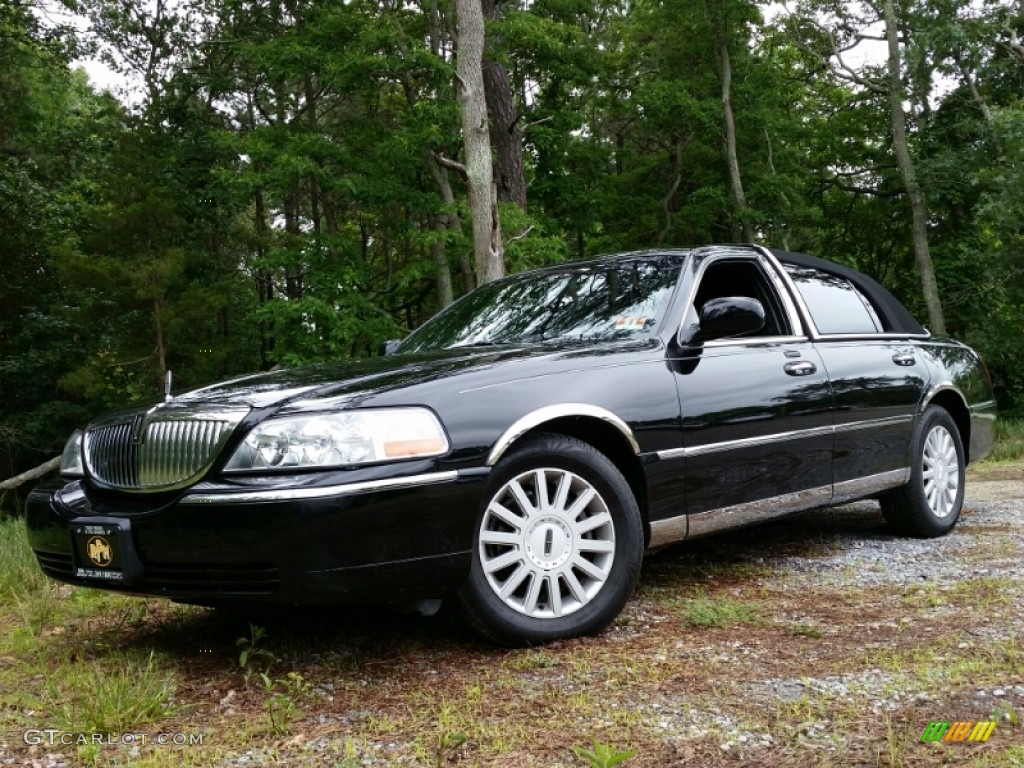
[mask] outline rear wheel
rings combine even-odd
[[[924,413],[913,436],[911,448],[912,458],[910,483],[886,494],[880,500],[883,513],[889,523],[899,532],[913,537],[928,538],[944,535],[955,525],[960,513],[963,500],[966,462],[961,437],[955,423],[949,413],[939,406],[930,406]]]
[[[496,466],[488,483],[478,521],[470,576],[458,597],[471,623],[487,638],[506,645],[537,643],[596,632],[614,620],[631,594],[639,574],[643,548],[643,531],[638,507],[629,485],[613,463],[590,445],[569,436],[549,434],[530,439]]]

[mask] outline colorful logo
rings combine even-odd
[[[920,739],[921,742],[931,742],[940,741],[961,742],[965,741],[978,742],[986,742],[992,734],[996,721],[956,721],[952,722],[944,721],[932,721],[925,729]]]

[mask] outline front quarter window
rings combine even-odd
[[[596,341],[650,335],[657,326],[678,276],[679,264],[662,259],[574,265],[535,271],[487,284],[472,292],[434,317],[406,338],[398,348],[396,354],[423,352],[467,346],[516,344],[546,341]]]

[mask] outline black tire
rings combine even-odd
[[[882,511],[889,524],[900,534],[920,538],[931,538],[944,535],[952,529],[958,520],[963,502],[966,461],[961,437],[954,421],[946,410],[938,406],[928,406],[921,418],[911,440],[911,475],[909,483],[880,497]]]
[[[598,632],[615,619],[634,590],[640,571],[644,545],[643,527],[636,500],[624,477],[610,460],[592,446],[574,438],[554,433],[528,438],[497,464],[486,485],[476,526],[471,572],[458,597],[470,624],[488,640],[507,646],[529,645]]]

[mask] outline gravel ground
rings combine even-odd
[[[1024,635],[1024,479],[971,480],[961,521],[949,536],[927,541],[891,536],[874,501],[817,511],[670,549],[648,558],[639,591],[614,626],[600,637],[556,644],[549,649],[501,652],[466,639],[457,619],[409,624],[413,645],[396,642],[387,626],[372,627],[359,639],[340,634],[332,645],[316,644],[279,659],[279,671],[300,670],[316,687],[317,703],[307,704],[291,735],[270,745],[251,743],[218,756],[214,764],[226,768],[334,764],[348,766],[424,765],[413,744],[424,730],[423,696],[446,694],[450,700],[502,673],[515,684],[513,701],[507,692],[482,696],[477,726],[507,720],[529,735],[530,742],[504,760],[476,757],[472,740],[451,765],[576,766],[566,744],[586,744],[594,733],[641,752],[628,766],[695,765],[882,765],[842,756],[880,749],[877,730],[867,736],[842,713],[859,712],[868,720],[926,724],[929,717],[991,717],[991,711],[1024,712],[1024,671],[976,685],[923,676],[919,667],[880,664],[865,654],[931,647],[930,639],[951,641],[960,655],[985,654]],[[713,596],[760,602],[767,612],[762,622],[705,630],[682,627],[679,620],[689,596],[706,590]],[[260,718],[259,702],[238,685],[237,670],[214,670],[215,688],[239,687],[238,703],[218,693],[198,711],[228,726],[240,718]],[[544,734],[544,712],[570,695],[594,701],[593,713],[581,714],[568,735],[559,732],[555,748]],[[66,768],[78,764],[68,755],[37,748],[27,754],[0,740],[0,765]],[[395,732],[384,736],[366,734],[364,725],[383,709],[395,718]],[[324,663],[324,646],[358,660],[358,671]],[[358,758],[340,760],[339,739],[357,738]],[[219,638],[231,655],[237,632]],[[975,610],[976,593],[988,599],[981,610]],[[694,743],[709,751],[693,757]],[[623,721],[641,724],[622,732]],[[350,693],[356,683],[366,694]]]

